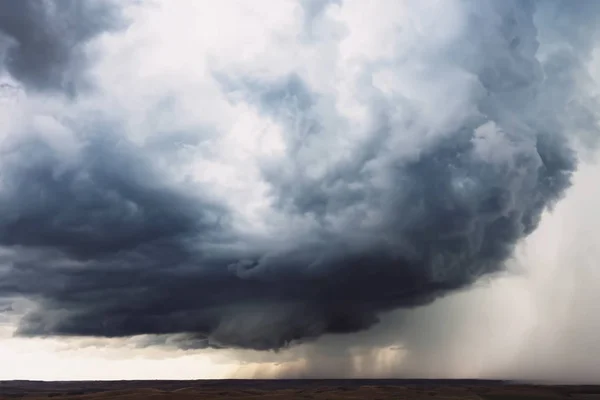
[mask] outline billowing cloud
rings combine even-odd
[[[68,36],[51,36],[61,61],[27,72],[17,62],[33,63],[28,48],[20,48],[6,69],[23,86],[42,90],[9,102],[11,109],[3,113],[0,186],[0,243],[3,247],[0,292],[6,297],[26,297],[38,304],[21,318],[18,333],[25,335],[126,336],[155,334],[183,347],[236,347],[271,350],[330,334],[364,331],[377,325],[383,312],[424,305],[502,270],[517,244],[535,230],[543,213],[562,197],[578,164],[572,142],[596,138],[598,126],[585,69],[593,50],[595,2],[582,2],[587,11],[556,1],[355,2],[349,1],[324,3],[284,1],[270,6],[228,0],[213,8],[199,2],[157,3],[127,6],[133,22],[127,31],[98,39],[99,59],[88,68],[96,89],[70,99],[44,94],[43,89],[63,86],[53,67],[70,64]],[[45,32],[40,21],[24,34],[3,21],[0,30],[35,48],[39,42],[26,40],[29,32]],[[19,11],[26,21],[38,21],[41,6]],[[575,40],[585,30],[585,40]]]
[[[0,5],[0,64],[17,80],[29,87],[40,89],[57,89],[74,91],[81,78],[86,62],[84,46],[88,41],[101,33],[123,27],[124,22],[117,6],[112,0],[105,1],[89,0],[83,1],[69,0],[63,1],[29,0],[18,1],[2,0]]]

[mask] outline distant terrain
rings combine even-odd
[[[498,381],[458,380],[203,380],[199,381],[92,381],[52,382],[30,381],[8,381],[0,382],[0,400],[21,398],[36,399],[102,400],[106,399],[135,400],[149,399],[158,400],[229,399],[252,399],[273,400],[296,399],[364,399],[373,400],[396,399],[470,399],[487,400],[530,399],[534,400],[555,399],[563,399],[600,400],[600,386],[530,385]]]

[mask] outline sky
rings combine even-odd
[[[94,379],[336,377],[510,378],[578,382],[598,382],[600,348],[596,343],[599,280],[596,263],[600,164],[597,160],[599,59],[596,22],[600,4],[591,0],[477,0],[374,1],[342,0],[222,1],[0,0],[0,357],[0,379]]]

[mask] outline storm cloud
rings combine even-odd
[[[293,60],[283,67],[268,48],[246,50],[247,65],[227,58],[232,43],[207,50],[205,70],[211,81],[190,85],[208,96],[204,107],[190,108],[186,97],[176,97],[182,86],[153,86],[155,77],[171,76],[169,68],[152,70],[141,61],[130,68],[141,76],[133,83],[122,79],[123,92],[108,78],[98,78],[98,91],[82,97],[77,104],[41,105],[38,97],[26,97],[29,107],[7,115],[0,160],[0,297],[27,297],[38,305],[22,316],[17,334],[120,337],[139,335],[175,335],[179,347],[237,347],[264,350],[279,349],[328,334],[360,332],[375,326],[384,312],[428,304],[449,293],[468,287],[482,277],[502,271],[517,244],[537,228],[542,214],[561,199],[578,164],[573,142],[596,138],[598,125],[591,107],[595,101],[579,78],[593,49],[596,2],[538,1],[467,1],[407,2],[397,6],[375,2],[373,13],[390,8],[389,21],[381,21],[382,31],[370,38],[382,48],[369,47],[369,34],[354,29],[352,18],[339,17],[353,2],[304,2],[289,12],[302,33],[318,13],[320,30],[311,25],[311,40],[297,45],[315,51],[321,45],[314,35],[337,49],[337,60],[312,57],[316,66]],[[1,2],[0,31],[21,45],[6,48],[6,69],[23,86],[42,90],[64,86],[63,74],[77,59],[71,48],[113,25],[88,25],[79,13],[72,32],[62,36],[52,29],[49,2]],[[215,118],[239,113],[251,109],[254,120],[264,121],[271,138],[251,136],[256,129],[240,118],[241,129]],[[114,76],[108,50],[95,73]],[[365,47],[344,49],[344,41],[357,35]],[[40,45],[57,55],[40,64]],[[137,94],[152,107],[133,109]],[[273,23],[272,42],[286,45]],[[81,1],[77,7],[96,7],[94,1]],[[29,24],[13,25],[14,15]],[[188,116],[205,114],[201,123]]]
[[[104,1],[89,0],[85,1],[68,0],[64,1],[26,0],[21,1],[1,0],[0,5],[0,64],[14,78],[28,87],[44,90],[57,89],[73,92],[81,81],[86,61],[84,45],[96,36],[102,33],[124,27],[125,23],[116,5],[112,0]]]

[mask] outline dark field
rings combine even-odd
[[[38,399],[101,400],[107,399],[134,400],[150,399],[157,400],[228,399],[262,399],[266,400],[301,399],[366,399],[371,400],[382,399],[474,399],[493,400],[516,399],[573,399],[600,400],[600,386],[554,386],[515,384],[501,381],[432,380],[208,380],[204,381],[121,381],[65,382],[12,381],[0,382],[0,400],[17,398]]]

